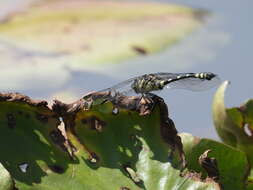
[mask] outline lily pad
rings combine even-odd
[[[66,104],[56,101],[51,110],[45,101],[35,101],[20,94],[1,94],[0,99],[0,146],[1,150],[0,161],[9,172],[14,181],[15,187],[21,190],[32,189],[41,189],[45,190],[56,189],[62,190],[69,189],[116,189],[120,190],[139,189],[201,189],[219,189],[219,185],[213,181],[205,182],[194,176],[181,176],[181,169],[185,166],[181,140],[178,135],[172,120],[168,118],[167,108],[162,99],[156,96],[141,99],[137,97],[119,97],[113,100],[108,99],[108,94],[93,93],[71,104]]]
[[[0,42],[6,50],[16,54],[17,57],[34,58],[40,58],[41,61],[46,58],[45,64],[51,58],[63,58],[65,62],[68,60],[71,68],[85,69],[87,64],[108,63],[112,62],[116,63],[136,56],[143,55],[163,50],[164,48],[174,44],[199,26],[207,12],[182,6],[175,5],[145,2],[109,1],[88,1],[76,0],[72,1],[62,0],[54,1],[43,1],[31,7],[22,13],[14,14],[4,22],[0,24]],[[12,55],[6,53],[1,55],[4,58]]]
[[[60,122],[53,112],[47,107],[47,101],[34,101],[29,98],[20,94],[0,94],[0,122],[1,138],[0,148],[1,150],[0,161],[9,172],[14,181],[16,188],[21,189],[28,189],[37,184],[42,184],[43,178],[52,173],[51,177],[57,175],[58,171],[62,171],[66,169],[70,154],[67,147],[67,143],[57,127]]]

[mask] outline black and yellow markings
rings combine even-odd
[[[164,79],[157,74],[147,74],[136,78],[131,86],[137,94],[138,93],[147,93],[153,91],[162,90],[167,84],[184,79],[191,78],[197,78],[203,80],[210,80],[216,76],[215,74],[206,72],[203,72],[199,73],[181,73],[172,75],[171,78],[168,78]]]

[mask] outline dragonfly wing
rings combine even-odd
[[[166,87],[169,88],[180,89],[184,89],[194,91],[199,91],[206,90],[218,85],[220,82],[220,78],[217,76],[216,76],[210,80],[197,78],[188,78],[182,79],[175,81],[172,82],[167,84]]]
[[[128,91],[130,93],[131,91],[135,92],[134,91],[131,86],[134,81],[137,77],[133,78],[132,78],[117,84],[109,88],[107,88],[99,91],[110,91],[114,93],[118,93],[126,95]]]
[[[135,93],[134,89],[131,88],[131,89],[126,90],[121,92],[122,95],[128,96],[132,96],[136,95],[136,91]]]

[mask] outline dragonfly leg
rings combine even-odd
[[[146,104],[150,106],[152,106],[148,109],[153,110],[154,106],[154,98],[153,100],[154,94],[150,93],[142,93],[139,99],[139,103],[142,104]]]
[[[110,92],[110,94],[112,98],[116,97],[118,93],[117,93],[115,89],[112,89]]]

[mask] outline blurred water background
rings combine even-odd
[[[9,73],[0,72],[1,84],[0,89],[2,92],[9,91],[17,91],[25,94],[33,98],[52,99],[54,94],[58,94],[57,99],[62,94],[67,93],[74,98],[79,98],[87,92],[98,90],[111,86],[121,81],[131,77],[147,73],[162,72],[200,72],[205,71],[217,73],[222,80],[230,80],[231,84],[227,92],[226,103],[227,107],[238,106],[248,99],[253,97],[253,87],[251,78],[253,54],[252,48],[253,40],[252,36],[253,32],[253,25],[251,20],[253,17],[253,2],[250,0],[238,1],[232,1],[226,0],[222,1],[214,0],[210,1],[196,0],[158,0],[162,3],[171,3],[180,4],[195,8],[205,9],[213,13],[205,25],[179,43],[168,49],[159,53],[152,55],[143,56],[127,61],[122,64],[109,64],[105,67],[90,68],[85,71],[76,72],[71,71],[66,68],[55,68],[55,71],[62,75],[60,79],[50,74],[39,77],[37,72],[32,76],[27,75],[23,81],[17,69],[14,76],[8,77]],[[174,121],[179,132],[188,132],[201,137],[209,137],[218,139],[212,122],[211,111],[211,106],[213,95],[216,89],[200,92],[194,92],[183,90],[166,90],[158,94],[168,103],[170,116]],[[34,0],[0,0],[0,18],[4,19],[5,15],[17,9],[23,9]],[[12,85],[11,80],[16,81],[21,81],[19,86]],[[4,45],[4,41],[0,41],[0,49]],[[32,80],[33,77],[38,80]],[[40,67],[36,69],[44,69]]]

